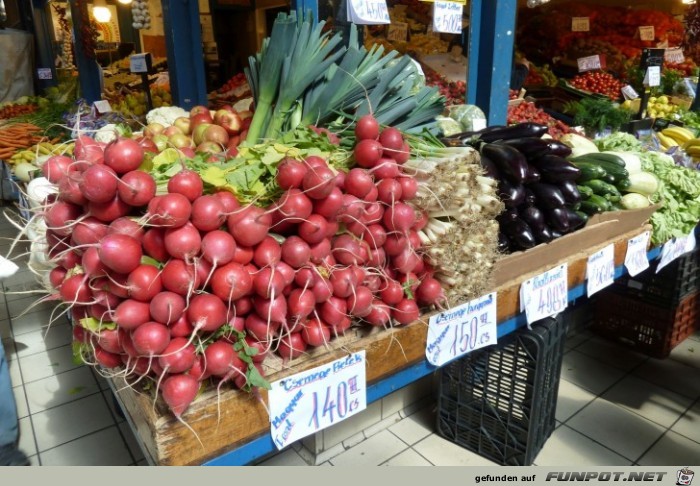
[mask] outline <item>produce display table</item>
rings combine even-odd
[[[243,465],[248,464],[276,450],[270,435],[269,418],[264,406],[254,397],[238,391],[224,390],[218,396],[215,390],[207,392],[193,403],[182,417],[199,435],[201,445],[191,432],[163,408],[153,406],[152,399],[125,386],[122,379],[110,381],[127,418],[150,461],[159,465]],[[525,315],[519,309],[519,294],[521,282],[563,263],[568,263],[568,301],[584,296],[588,256],[609,245],[614,244],[616,279],[626,273],[623,265],[629,239],[651,229],[643,223],[651,212],[640,211],[636,216],[620,221],[614,213],[588,227],[525,253],[504,257],[495,272],[493,289],[498,295],[498,338],[526,325]],[[366,350],[367,403],[373,402],[437,370],[425,360],[428,315],[410,325],[385,331],[377,329],[351,329],[344,338],[332,342],[329,350],[318,349],[287,364],[266,359],[268,381],[273,381],[337,359],[352,352]],[[656,258],[660,250],[654,249],[648,255],[650,259]],[[264,390],[261,398],[267,398]]]
[[[444,54],[424,55],[419,56],[419,61],[445,77],[449,81],[454,82],[461,81],[465,81],[467,77],[467,69],[466,58],[460,56],[461,62],[456,62],[452,59],[452,55],[448,53]]]

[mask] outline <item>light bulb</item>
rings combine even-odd
[[[689,5],[691,4],[695,4],[696,2],[696,0],[682,0],[682,3],[685,4]]]
[[[104,23],[111,21],[111,11],[107,7],[105,0],[94,0],[92,11],[93,16],[97,22]]]
[[[118,2],[122,4],[127,5],[132,3],[132,0],[118,0]]]

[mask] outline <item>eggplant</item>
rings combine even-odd
[[[555,155],[545,155],[535,159],[531,160],[530,163],[536,166],[541,173],[544,181],[556,184],[566,181],[576,181],[580,175],[580,169],[565,159]]]
[[[545,212],[546,216],[546,220],[549,225],[552,229],[561,233],[566,233],[570,230],[570,226],[568,213],[568,209],[564,208],[552,208]]]
[[[547,125],[543,125],[532,122],[527,122],[505,127],[501,127],[483,130],[477,134],[481,141],[488,142],[494,142],[500,140],[510,140],[518,138],[533,137],[540,137],[546,133],[548,129]]]
[[[562,157],[567,157],[572,154],[572,149],[568,146],[563,143],[556,140],[550,140],[548,144],[549,152],[550,155],[554,155]]]
[[[530,188],[526,186],[525,189],[525,199],[524,204],[528,206],[535,206],[537,203],[537,198],[534,193]]]
[[[550,153],[549,146],[549,141],[540,138],[532,137],[527,137],[523,138],[519,138],[502,141],[504,143],[518,149],[527,159],[536,158],[546,154]]]
[[[503,253],[507,252],[510,246],[510,242],[508,238],[501,232],[499,232],[498,247],[499,252]]]
[[[517,219],[513,220],[502,226],[502,230],[507,237],[518,247],[525,250],[533,247],[537,245],[537,243],[528,224],[518,217]]]
[[[556,239],[560,238],[565,235],[564,234],[555,230],[550,230],[552,238],[552,239]]]
[[[482,154],[480,160],[481,165],[485,170],[485,174],[486,176],[495,180],[500,180],[501,178],[500,174],[497,167],[492,160]]]
[[[514,208],[522,204],[525,199],[525,189],[523,185],[519,184],[512,184],[507,180],[504,179],[499,181],[498,190],[498,196],[504,203],[507,208]]]
[[[538,231],[533,229],[533,235],[538,243],[548,243],[554,239],[551,229],[547,225],[543,225],[543,227]]]
[[[536,207],[531,206],[523,209],[519,212],[520,218],[528,224],[534,233],[541,231],[545,224],[545,220],[544,215],[540,209]]]
[[[516,219],[520,217],[516,209],[507,209],[499,215],[498,214],[497,219],[501,225],[505,224],[505,223]]]
[[[531,184],[529,185],[536,197],[538,202],[538,206],[542,209],[547,208],[560,208],[565,206],[566,201],[557,186],[540,182],[540,183]]]
[[[522,184],[526,179],[528,164],[525,156],[513,147],[500,143],[486,143],[481,146],[480,153],[495,163],[499,171],[504,177],[517,184]]]
[[[541,179],[541,174],[537,168],[533,165],[529,163],[525,183],[528,184],[539,182]]]
[[[575,205],[581,202],[582,197],[575,182],[571,181],[565,181],[557,185],[558,187],[568,205]]]
[[[566,209],[567,213],[567,219],[568,217],[570,231],[573,231],[585,225],[588,219],[584,219],[580,214],[575,211],[570,209]]]
[[[499,125],[488,127],[479,131],[467,131],[454,134],[450,136],[441,138],[441,141],[448,146],[469,146],[480,140],[483,142],[482,135],[486,135],[490,132],[500,130],[507,127]]]

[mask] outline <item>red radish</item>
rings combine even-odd
[[[276,271],[282,275],[284,280],[285,286],[291,285],[294,281],[296,270],[285,262],[279,262],[274,266]]]
[[[328,279],[319,276],[311,289],[316,299],[316,303],[322,303],[329,299],[332,295],[332,290],[333,288]]]
[[[401,194],[401,200],[405,201],[415,199],[418,189],[418,185],[417,181],[412,177],[406,177],[399,177],[396,179],[400,184],[402,189]]]
[[[121,357],[117,354],[111,353],[105,350],[98,346],[97,345],[94,349],[95,360],[104,368],[114,368],[118,367],[122,365]]]
[[[298,226],[298,234],[305,241],[310,244],[314,244],[318,243],[325,238],[328,230],[328,221],[322,216],[318,214],[312,214],[303,222]]]
[[[409,288],[411,292],[416,293],[417,289],[420,284],[420,281],[417,276],[413,273],[407,273],[409,274],[400,275],[398,279],[399,283],[405,288]]]
[[[281,189],[285,190],[293,188],[300,188],[304,177],[308,169],[306,165],[291,158],[286,158],[278,165],[276,179]]]
[[[304,164],[310,169],[321,168],[327,168],[328,166],[326,160],[320,157],[316,156],[309,156],[304,160]]]
[[[300,268],[309,262],[311,255],[311,250],[308,243],[298,236],[291,236],[285,240],[281,247],[281,255],[284,262],[294,268]]]
[[[355,147],[353,152],[355,160],[360,167],[366,168],[370,168],[374,167],[382,156],[384,148],[379,141],[371,139],[365,139],[360,141],[359,141]]]
[[[256,294],[264,298],[270,298],[272,295],[277,296],[281,294],[285,286],[285,281],[284,276],[273,268],[268,267],[258,271],[253,280],[253,288]]]
[[[311,263],[318,265],[322,263],[324,259],[328,257],[331,253],[332,248],[331,241],[327,238],[325,238],[318,243],[314,245],[310,246],[310,259]]]
[[[383,247],[386,241],[387,237],[386,231],[382,225],[378,224],[372,224],[367,227],[366,231],[362,234],[362,239],[369,245],[370,249],[377,249]]]
[[[391,233],[386,235],[386,241],[383,247],[386,252],[387,256],[395,256],[399,254],[408,248],[409,242],[408,238],[403,235],[396,233]]]
[[[250,247],[245,247],[237,245],[234,250],[234,254],[233,261],[240,264],[245,265],[249,263],[253,260],[254,254],[254,249]]]
[[[188,372],[188,376],[192,377],[199,382],[209,378],[210,374],[206,372],[205,365],[205,360],[203,355],[195,355],[195,360],[193,365]]]
[[[245,339],[246,345],[249,347],[257,350],[257,353],[252,356],[251,358],[254,363],[262,363],[267,356],[268,352],[268,347],[267,343],[261,342],[254,338],[250,336],[246,336]]]
[[[391,152],[390,156],[399,164],[402,165],[410,158],[410,146],[408,142],[404,142],[400,150]]]
[[[366,170],[359,168],[353,168],[347,173],[345,180],[345,188],[346,192],[355,196],[361,199],[367,195],[374,186],[374,181],[371,175]]]
[[[171,259],[165,265],[162,270],[161,277],[162,282],[165,289],[183,296],[190,294],[199,286],[200,282],[193,265],[189,265],[183,261],[178,259]]]
[[[105,203],[88,202],[88,212],[90,215],[103,222],[109,223],[121,217],[128,215],[133,208],[120,199],[118,195],[115,195],[114,199]]]
[[[187,317],[197,330],[201,330],[205,332],[213,332],[227,322],[227,307],[219,297],[209,294],[197,294],[191,299],[189,307],[187,311]]]
[[[365,202],[376,202],[378,199],[378,191],[376,187],[377,186],[373,186],[368,194],[363,198]]]
[[[170,333],[172,337],[185,337],[189,339],[194,331],[194,328],[189,321],[185,315],[181,315],[175,322],[169,324]]]
[[[201,196],[203,192],[203,182],[199,174],[189,169],[185,169],[175,174],[168,182],[167,187],[168,193],[177,193],[185,196],[190,202],[194,202],[197,198]]]
[[[199,231],[189,221],[186,224],[180,227],[166,230],[164,239],[166,250],[172,257],[188,261],[200,252],[201,244],[201,237]]]
[[[83,343],[87,343],[89,339],[89,336],[86,330],[80,325],[77,324],[72,326],[72,333],[73,341],[75,341]]]
[[[250,293],[253,285],[253,280],[249,274],[242,265],[232,262],[216,269],[213,274],[211,279],[212,293],[225,302],[233,302]]]
[[[226,213],[230,214],[240,208],[240,204],[236,198],[231,192],[224,190],[213,193],[215,197],[216,196],[222,204]]]
[[[56,234],[62,236],[69,236],[73,230],[76,221],[82,214],[82,210],[80,207],[70,203],[59,201],[51,205],[44,215],[45,222],[49,230],[51,230]]]
[[[106,351],[116,354],[121,354],[123,350],[120,342],[118,330],[101,329],[97,335],[97,339],[96,341],[99,346]]]
[[[321,304],[318,309],[320,318],[327,324],[332,325],[342,322],[347,316],[347,303],[345,299],[334,297],[330,297],[327,301]]]
[[[60,266],[67,270],[71,270],[73,268],[77,265],[81,263],[81,258],[76,251],[71,251],[64,254],[57,262]]]
[[[150,357],[160,354],[166,348],[170,341],[170,333],[167,327],[159,323],[151,321],[138,326],[131,334],[132,342],[137,352],[142,355]]]
[[[298,189],[293,188],[282,194],[276,205],[282,221],[293,223],[301,223],[311,215],[313,208],[311,200],[302,192]]]
[[[286,335],[280,339],[277,351],[280,356],[285,360],[291,360],[303,355],[307,348],[307,344],[303,339],[300,332],[296,332]]]
[[[255,310],[260,317],[268,322],[272,322],[281,324],[286,322],[287,308],[287,302],[284,296],[275,296],[275,299],[265,299],[258,296],[253,296],[253,302]]]
[[[371,115],[363,115],[357,122],[355,129],[355,133],[357,141],[366,140],[377,140],[380,133],[380,126],[376,119]]]
[[[442,287],[439,281],[433,278],[426,278],[421,282],[416,291],[416,298],[418,302],[424,305],[433,305],[444,301],[444,296]]]
[[[336,337],[342,335],[348,329],[352,326],[352,322],[347,315],[338,321],[333,323],[329,323],[329,326],[334,333]]]
[[[118,177],[114,170],[105,165],[93,165],[83,172],[81,181],[79,185],[81,191],[87,200],[98,203],[106,203],[112,200],[116,196],[117,192]]]
[[[375,299],[372,304],[370,311],[364,319],[369,323],[374,326],[379,326],[386,327],[390,323],[391,311],[387,304],[379,300]]]
[[[398,129],[391,127],[384,128],[379,136],[379,141],[385,149],[385,156],[390,157],[394,153],[403,149],[404,143],[403,137],[401,133]]]
[[[127,281],[130,297],[143,302],[150,302],[162,289],[162,283],[159,269],[151,265],[140,265],[129,274]]]
[[[313,200],[313,209],[314,213],[318,214],[328,219],[334,218],[340,211],[344,204],[343,194],[338,187],[332,189],[330,193],[325,198]]]
[[[405,232],[411,229],[415,221],[415,210],[410,206],[403,203],[396,203],[396,204],[387,209],[384,214],[383,221],[385,227],[392,231]]]
[[[420,312],[415,300],[405,299],[398,303],[392,311],[392,316],[400,325],[405,325],[415,321],[420,317]]]
[[[115,295],[110,292],[103,290],[97,290],[93,292],[93,298],[96,303],[108,309],[114,309],[121,303],[122,299]]]
[[[389,179],[399,177],[400,171],[398,164],[394,160],[390,158],[384,157],[380,159],[372,170],[373,174],[376,179]]]
[[[293,290],[292,290],[287,300],[288,304],[288,312],[293,321],[305,319],[314,310],[316,303],[315,297],[311,289],[302,289],[298,288]]]
[[[349,194],[343,194],[343,206],[338,214],[338,221],[348,223],[359,220],[362,215],[364,207],[364,202]]]
[[[402,185],[398,179],[388,178],[380,181],[377,187],[379,200],[388,205],[392,205],[402,199]],[[407,178],[399,178],[403,180]]]
[[[263,241],[268,234],[272,221],[271,215],[262,209],[254,206],[248,206],[246,209],[234,215],[229,216],[227,222],[228,229],[238,244],[245,246],[253,246]]]
[[[87,276],[84,274],[75,274],[64,280],[60,287],[60,295],[62,300],[71,305],[82,304],[86,305],[92,303],[92,296],[89,288],[87,284]]]
[[[364,286],[368,287],[372,292],[379,292],[382,287],[383,289],[383,282],[382,278],[378,275],[374,274],[369,274],[366,278],[364,282],[362,282]]]
[[[163,381],[161,388],[164,400],[175,416],[179,419],[195,398],[199,390],[199,382],[192,376],[184,374],[170,376]]]
[[[344,299],[352,295],[354,289],[358,284],[357,277],[352,267],[347,267],[336,269],[330,274],[330,281],[333,291],[333,295]]]
[[[425,227],[427,225],[429,217],[426,211],[417,211],[416,214],[416,220],[412,228],[415,231],[419,231]]]
[[[52,269],[49,275],[49,279],[51,284],[54,288],[58,289],[63,281],[67,272],[67,270],[61,267],[56,267]]]
[[[297,270],[295,276],[294,281],[298,287],[303,288],[308,288],[313,285],[315,281],[314,270],[308,267]]]
[[[135,238],[121,234],[107,234],[99,243],[99,257],[106,266],[117,273],[126,274],[131,272],[139,266],[142,255],[141,245]]]
[[[371,310],[371,308],[373,297],[372,291],[366,286],[357,286],[352,294],[348,297],[346,302],[347,312],[353,316],[364,317],[368,315]]]
[[[252,313],[246,317],[245,324],[246,333],[263,342],[269,341],[277,335],[280,326],[279,322],[272,321],[268,322],[268,320],[261,317],[255,313]]]
[[[253,305],[251,296],[247,296],[239,299],[234,302],[234,315],[241,316],[246,316],[252,311]]]
[[[209,345],[204,352],[204,358],[206,365],[206,369],[209,374],[220,377],[224,377],[230,372],[234,359],[236,353],[232,345],[224,340],[219,340]]]
[[[170,193],[165,195],[154,198],[149,205],[149,213],[151,213],[151,219],[150,223],[157,226],[172,227],[174,228],[182,226],[189,221],[191,214],[192,207],[188,198],[181,194],[177,193]],[[151,212],[151,203],[154,206]]]
[[[416,254],[416,252],[409,248],[407,248],[400,253],[392,258],[392,264],[394,269],[403,274],[408,274],[414,271],[414,270],[421,260],[420,256]]]
[[[422,246],[422,242],[417,232],[415,231],[410,231],[408,235],[409,247],[414,250],[420,249]]]
[[[126,217],[121,217],[111,222],[107,230],[107,234],[124,234],[132,237],[138,241],[141,242],[145,233],[143,227],[133,219]]]
[[[233,237],[228,232],[217,230],[210,231],[202,238],[201,245],[202,256],[214,266],[225,265],[233,260],[236,252],[236,243]]]
[[[367,264],[374,267],[379,268],[383,268],[386,266],[387,260],[386,254],[384,248],[378,248],[376,249],[370,250],[368,259]]]
[[[383,302],[391,306],[398,304],[404,297],[404,291],[401,285],[398,281],[391,279],[386,279],[385,283],[379,294],[380,297]]]
[[[219,198],[213,195],[206,195],[198,197],[193,203],[192,206],[191,223],[200,231],[211,231],[219,229],[226,222],[226,212],[223,204]]]
[[[142,325],[150,320],[150,312],[148,303],[136,301],[137,300],[128,299],[119,304],[114,313],[113,320],[119,327],[123,329],[132,330]]]
[[[369,225],[376,224],[381,222],[385,211],[383,205],[378,202],[372,202],[364,205],[364,211],[361,216],[360,221],[365,225]]]
[[[51,182],[55,184],[59,183],[60,180],[70,172],[74,171],[73,163],[73,159],[69,157],[61,155],[55,155],[48,158],[42,167],[42,174]]]
[[[146,172],[137,170],[126,173],[122,176],[117,188],[119,198],[127,204],[131,206],[138,207],[146,205],[151,200],[155,197],[156,191],[156,183],[152,176]]]
[[[329,342],[331,335],[329,327],[318,319],[314,318],[306,322],[303,327],[301,333],[302,339],[309,345],[317,347],[323,346]]]
[[[257,266],[261,268],[275,264],[281,260],[282,251],[279,243],[275,239],[270,236],[267,236],[260,242],[255,250],[253,261]]]
[[[61,178],[58,183],[59,199],[68,202],[81,206],[87,203],[87,200],[80,189],[80,184],[82,180],[82,174],[77,172],[72,172]]]
[[[325,199],[335,188],[335,182],[334,184],[335,175],[332,170],[326,167],[312,167],[305,175],[303,181],[302,186],[306,195],[313,199]]]
[[[173,292],[165,291],[159,293],[152,298],[149,304],[149,309],[152,319],[163,324],[171,324],[178,320],[184,311],[186,303],[183,297]]]
[[[89,306],[77,305],[71,307],[71,320],[79,325],[83,325],[79,323],[82,319],[91,317],[89,311]]]
[[[121,138],[116,141],[109,144],[104,152],[104,164],[110,167],[118,174],[124,174],[134,170],[138,169],[143,159],[144,151],[135,140],[125,138]]]
[[[144,235],[142,242],[145,254],[160,262],[166,262],[170,257],[165,248],[165,229],[159,228],[151,228]]]
[[[339,263],[343,265],[355,265],[364,263],[362,256],[362,250],[361,248],[364,243],[348,234],[343,234],[333,238],[332,245],[332,254]]]

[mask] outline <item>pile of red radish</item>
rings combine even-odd
[[[153,176],[138,169],[144,152],[134,140],[120,139],[104,148],[85,136],[76,143],[76,160],[60,156],[51,157],[43,167],[44,175],[59,187],[58,195],[51,196],[42,212],[48,228],[49,255],[57,264],[50,276],[61,300],[71,308],[75,337],[87,351],[86,360],[137,379],[150,378],[178,419],[193,400],[202,381],[230,382],[242,389],[260,385],[264,358],[274,352],[287,361],[303,354],[310,347],[324,346],[334,337],[341,335],[354,323],[385,327],[409,324],[420,317],[419,307],[440,304],[444,297],[439,283],[421,254],[421,242],[416,232],[427,222],[425,216],[409,204],[417,192],[417,182],[401,170],[410,153],[399,130],[381,127],[370,115],[357,122],[354,155],[357,166],[346,173],[333,170],[322,158],[311,156],[303,160],[285,159],[278,166],[277,183],[284,192],[271,207],[242,206],[231,192],[204,193],[202,178],[192,170],[184,169],[169,180],[167,194],[157,196]]]

